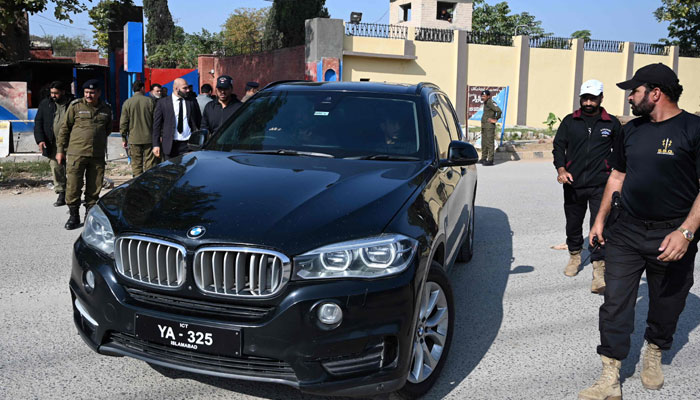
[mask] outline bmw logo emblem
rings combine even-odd
[[[205,232],[205,228],[202,226],[197,226],[190,228],[190,229],[187,234],[188,237],[193,238],[198,238],[202,236]]]

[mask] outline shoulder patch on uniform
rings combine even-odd
[[[82,100],[79,98],[72,100],[69,105],[72,105],[80,102]]]

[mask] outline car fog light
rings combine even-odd
[[[92,292],[95,286],[95,278],[94,273],[90,270],[88,270],[85,274],[85,286],[88,291],[88,292]]]
[[[317,314],[319,319],[321,323],[328,325],[335,325],[339,324],[342,320],[342,309],[337,304],[333,303],[322,303],[318,309]]]

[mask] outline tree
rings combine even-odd
[[[266,32],[266,37],[275,37],[275,31],[281,35],[281,44],[286,47],[305,44],[305,20],[320,17],[326,18],[331,17],[325,5],[325,0],[298,0],[294,1],[282,0],[274,0],[270,14],[271,21],[270,28],[270,32]]]
[[[676,40],[661,39],[660,41],[667,45],[678,45],[681,53],[691,55],[700,55],[700,2],[693,0],[662,0],[662,6],[655,10],[654,15],[658,21],[666,21],[670,22],[668,29],[668,36]]]
[[[16,25],[23,17],[24,13],[35,14],[46,10],[49,0],[3,0],[0,9],[0,31],[4,31],[6,28]],[[85,5],[79,0],[50,0],[55,4],[54,17],[58,20],[68,20],[72,22],[70,15],[74,13],[78,13],[87,9]]]
[[[1,0],[0,3],[0,60],[7,61],[25,59],[29,58],[29,30],[27,14],[35,14],[46,10],[49,0]],[[50,0],[55,5],[54,16],[57,20],[68,20],[72,22],[70,18],[71,14],[83,11],[87,7],[79,0]]]
[[[175,26],[173,37],[171,40],[158,46],[155,52],[148,54],[147,61],[150,68],[197,68],[198,59],[198,55],[203,54],[211,54],[216,51],[220,51],[225,48],[223,33],[211,33],[204,29],[198,34],[186,34],[181,27]]]
[[[586,43],[590,41],[591,39],[591,31],[589,30],[577,30],[571,34],[571,38],[578,39],[583,39]]]
[[[534,36],[550,36],[552,33],[546,33],[541,26],[541,21],[536,20],[536,17],[526,12],[516,14],[512,14],[507,2],[503,1],[492,6],[486,3],[485,0],[473,0],[474,8],[472,16],[472,32],[485,32],[496,33],[504,35],[514,35],[516,29],[519,34]]]
[[[63,35],[54,36],[52,35],[36,36],[32,35],[30,38],[32,42],[42,42],[46,43],[52,47],[53,53],[55,56],[74,57],[76,52],[90,47],[90,40],[84,36],[75,36],[71,37]]]
[[[228,45],[235,47],[239,47],[250,46],[255,43],[260,42],[264,39],[265,31],[269,14],[270,8],[255,9],[251,8],[237,8],[227,19],[223,26],[223,35]]]
[[[157,47],[170,42],[175,32],[175,25],[166,0],[143,0],[144,12],[148,22],[146,28],[145,43],[148,54],[157,52]]]
[[[94,33],[94,43],[104,54],[108,53],[111,47],[121,47],[123,44],[123,27],[127,22],[141,20],[140,9],[134,5],[133,0],[101,0],[98,4],[87,12],[90,18],[90,24],[95,28]]]

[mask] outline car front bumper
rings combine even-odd
[[[331,280],[311,282],[290,282],[277,297],[262,302],[255,299],[214,299],[206,304],[233,304],[243,307],[254,307],[264,303],[268,312],[260,318],[244,319],[201,312],[182,312],[182,308],[170,307],[161,302],[156,304],[143,301],[143,292],[156,299],[204,298],[194,285],[189,267],[187,281],[178,291],[142,287],[126,280],[115,272],[114,261],[90,248],[79,237],[74,246],[70,286],[76,327],[84,341],[97,353],[115,356],[130,356],[153,364],[185,371],[221,377],[286,384],[314,394],[353,396],[366,396],[395,391],[405,384],[411,356],[415,312],[418,259],[404,272],[393,277],[374,280]],[[235,357],[204,353],[149,341],[138,337],[136,320],[139,316],[240,332],[240,355]],[[331,330],[319,323],[314,307],[321,302],[335,302],[343,310],[343,321]],[[91,291],[86,287],[84,276],[88,269],[95,275],[95,287]]]

